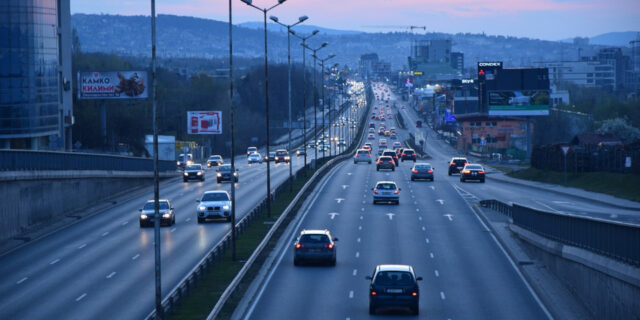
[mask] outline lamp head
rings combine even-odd
[[[285,2],[287,0],[278,0],[278,3],[281,4]]]
[[[306,16],[303,16],[299,17],[299,22],[302,22],[308,19],[308,16],[304,15]]]
[[[248,5],[251,5],[252,4],[252,0],[240,0],[243,2]]]
[[[278,23],[279,21],[279,19],[275,16],[271,15],[273,16],[270,16],[270,19],[275,22]]]
[[[322,43],[321,47],[325,47],[329,44],[327,42],[323,42],[325,43]]]
[[[315,35],[319,33],[319,29],[318,31],[317,29],[313,31],[312,34],[313,35]]]

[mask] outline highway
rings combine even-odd
[[[0,319],[142,319],[154,309],[154,228],[140,228],[138,223],[139,211],[146,201],[153,198],[154,192],[150,191],[114,205],[106,210],[23,246],[0,257]],[[216,183],[215,169],[206,169],[206,182],[192,182],[184,183],[180,177],[161,184],[160,197],[171,200],[176,212],[176,225],[161,228],[162,291],[165,296],[224,236],[230,229],[230,223],[212,222],[197,224],[195,200],[206,190],[230,190],[230,182]],[[238,221],[266,196],[266,164],[248,165],[244,154],[236,157],[236,166],[239,170],[239,181],[236,185],[236,214]],[[273,189],[289,178],[289,165],[271,163],[271,185]],[[303,157],[296,157],[293,149],[291,156],[294,173],[303,166]],[[314,158],[313,150],[308,151],[307,161]]]
[[[448,176],[447,169],[450,158],[458,155],[452,148],[435,139],[432,131],[426,151],[434,158],[427,160],[435,166],[435,182],[410,181],[411,162],[404,162],[394,171],[376,171],[375,166],[345,161],[339,165],[320,183],[299,214],[303,215],[293,234],[284,240],[285,247],[275,255],[279,260],[247,310],[236,310],[236,315],[249,319],[383,319],[402,314],[403,310],[383,310],[383,316],[371,316],[368,312],[369,281],[364,279],[380,264],[410,264],[423,279],[420,283],[420,315],[411,318],[458,319],[543,319],[552,317],[491,232],[471,208],[471,204],[481,199],[497,199],[522,203],[543,209],[590,215],[615,212],[624,215],[626,211],[548,191],[490,180],[485,183],[460,183],[458,175]],[[323,265],[293,266],[293,242],[302,229],[329,229],[336,238],[337,265],[333,267]],[[401,189],[399,205],[372,204],[372,186],[380,180],[394,180]],[[418,118],[412,110],[399,108],[409,126]],[[407,130],[399,130],[399,141],[409,138]],[[387,128],[397,126],[394,120],[386,119]],[[375,155],[377,148],[377,139],[372,141]],[[636,212],[625,216],[637,220]],[[380,121],[368,120],[376,123],[376,129]]]

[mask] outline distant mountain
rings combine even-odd
[[[635,40],[640,40],[640,31],[627,31],[625,32],[610,32],[595,36],[589,38],[589,44],[594,45],[612,46],[619,47],[628,47],[630,41]],[[569,39],[565,39],[559,41],[561,42],[568,43],[573,43],[573,38]]]
[[[314,25],[299,24],[301,25],[296,26],[292,29],[296,31],[305,34],[309,34],[315,30],[318,30],[321,34],[332,35],[346,35],[359,34],[364,33],[360,31],[346,30],[342,30],[319,27]],[[252,29],[256,29],[263,30],[264,22],[247,22],[238,24],[238,26]],[[275,23],[267,22],[267,29],[274,32],[283,30],[285,28]]]

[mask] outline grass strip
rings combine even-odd
[[[221,258],[200,277],[196,286],[187,296],[183,298],[178,307],[173,309],[168,316],[168,319],[182,320],[193,319],[205,319],[211,311],[222,294],[243,266],[244,262],[248,259],[272,226],[303,186],[313,174],[314,170],[309,170],[306,179],[302,173],[294,181],[293,192],[282,191],[272,203],[271,218],[267,217],[266,213],[254,219],[244,233],[237,238],[237,255],[238,261],[233,261],[231,249],[227,249]],[[261,267],[264,261],[275,245],[281,234],[295,214],[295,209],[281,225],[252,267],[225,306],[219,316],[220,320],[230,318],[237,304]],[[310,187],[309,192],[314,189]],[[302,204],[300,200],[298,207]]]
[[[636,187],[640,179],[640,175],[628,173],[597,172],[571,173],[567,172],[567,182],[566,186],[594,192],[603,193],[630,200],[640,202],[640,188]],[[536,181],[560,185],[564,185],[564,172],[550,171],[531,168],[510,172],[507,175],[514,178]]]

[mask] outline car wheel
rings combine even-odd
[[[226,218],[227,223],[228,222],[231,222],[231,216],[230,216]]]
[[[376,167],[376,171],[379,171],[379,167]]]
[[[419,315],[419,307],[417,304],[415,305],[411,308],[411,312],[415,315]]]
[[[415,181],[415,178],[413,177],[411,177],[411,181]]]
[[[395,204],[398,205],[399,205],[399,200],[395,201]]]
[[[434,180],[434,178],[429,179],[431,180],[432,183]]]
[[[336,266],[336,259],[334,258],[330,261],[330,265],[332,266]]]
[[[392,171],[395,171],[395,168],[392,168]]]
[[[183,179],[183,182],[188,182],[188,180],[187,179]]]
[[[141,221],[139,222],[140,228],[144,228],[145,226],[145,224]]]
[[[479,181],[482,183],[485,183],[485,179],[483,179]]]
[[[298,266],[300,265],[300,261],[298,259],[294,258],[293,262],[294,266]]]
[[[376,314],[376,310],[375,305],[374,305],[370,303],[369,306],[369,314],[374,315]]]
[[[172,220],[171,225],[175,225],[176,221],[175,220],[175,215]]]
[[[235,182],[238,183],[239,179],[237,178],[236,177]]]
[[[198,217],[197,219],[197,223],[199,224],[204,222],[206,220],[203,218]]]
[[[353,163],[356,164],[358,163],[354,160]]]
[[[217,179],[217,183],[221,183],[221,180],[219,179]]]
[[[465,182],[464,178],[461,177],[460,180],[460,182]]]
[[[448,175],[451,176],[452,175],[451,171],[448,171]]]
[[[368,164],[371,164],[373,162],[369,161]]]
[[[374,205],[377,204],[377,203],[374,199],[373,202]]]

